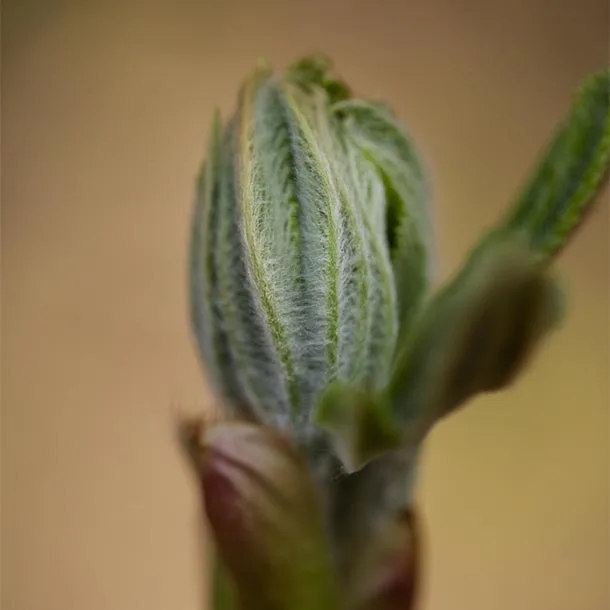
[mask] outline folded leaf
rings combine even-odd
[[[504,222],[505,228],[523,233],[530,245],[547,259],[551,259],[567,242],[582,220],[588,208],[607,179],[610,154],[610,112],[609,108],[610,88],[609,69],[604,69],[587,79],[577,94],[567,117],[556,133],[524,190]]]
[[[394,417],[401,425],[406,443],[418,442],[437,420],[479,393],[500,390],[513,381],[542,339],[559,322],[561,299],[557,285],[537,256],[522,242],[504,234],[492,234],[475,249],[463,269],[431,302],[417,323],[411,336],[397,357],[394,374],[388,390]]]
[[[429,187],[418,150],[405,129],[385,106],[375,102],[355,99],[339,103],[334,106],[335,114],[340,118],[346,132],[353,142],[376,167],[383,179],[386,197],[386,228],[396,284],[400,325],[407,326],[412,314],[417,310],[428,286],[431,274],[432,232],[429,207],[430,203]]]
[[[189,450],[202,485],[206,513],[222,563],[226,566],[235,585],[240,607],[246,610],[336,610],[338,601],[330,549],[327,543],[322,511],[316,489],[301,455],[278,431],[244,423],[215,424],[204,432],[199,446]]]

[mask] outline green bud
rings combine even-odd
[[[224,121],[214,116],[206,159],[198,180],[191,241],[190,274],[191,317],[201,358],[229,414],[242,422],[213,425],[200,438],[197,426],[182,426],[182,436],[203,491],[205,507],[216,549],[213,610],[395,610],[412,608],[417,577],[417,540],[409,518],[416,467],[422,441],[435,423],[479,394],[505,389],[514,382],[561,319],[564,299],[549,264],[573,234],[607,179],[610,154],[609,70],[600,71],[584,83],[524,188],[508,212],[471,251],[461,269],[445,285],[431,290],[433,251],[429,187],[417,149],[403,126],[384,103],[354,97],[347,84],[333,73],[329,59],[317,55],[300,60],[277,76],[264,61],[243,85],[234,114]]]
[[[382,389],[389,379],[402,306],[410,290],[416,304],[428,279],[428,247],[424,181],[414,147],[396,120],[377,105],[345,101],[350,91],[328,73],[328,65],[320,58],[295,64],[282,79],[261,68],[242,87],[236,113],[223,127],[216,116],[211,132],[209,151],[198,189],[191,250],[191,288],[192,318],[202,356],[215,384],[235,413],[291,431],[298,440],[321,436],[311,420],[314,408],[325,391],[336,382],[355,387]]]

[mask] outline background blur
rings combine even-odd
[[[144,0],[90,2],[5,0],[2,28],[2,298],[2,609],[12,610],[199,610],[201,592],[196,493],[171,437],[173,409],[203,409],[211,400],[196,359],[186,317],[185,258],[194,179],[202,158],[213,106],[231,112],[240,82],[263,53],[278,67],[313,49],[327,52],[355,91],[389,100],[417,138],[435,184],[435,210],[442,277],[454,270],[478,234],[499,216],[569,105],[571,94],[586,74],[608,62],[608,4],[606,0],[394,0],[224,1]],[[428,444],[419,490],[427,537],[424,610],[603,610],[609,606],[608,193],[557,265],[571,292],[570,318],[511,392],[479,400],[437,429]]]

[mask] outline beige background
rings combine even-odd
[[[260,53],[279,66],[313,48],[328,52],[357,91],[389,100],[420,142],[435,182],[435,206],[443,277],[455,267],[480,231],[496,219],[569,103],[571,92],[588,72],[608,62],[608,8],[606,0],[448,0],[172,1],[87,2],[15,0],[4,3],[2,98],[2,326],[2,610],[199,610],[200,568],[195,530],[196,495],[171,438],[172,408],[203,408],[210,400],[195,357],[187,323],[185,293],[185,248],[194,176],[200,162],[213,105],[230,112],[238,86]],[[570,320],[511,393],[481,400],[436,430],[428,446],[419,490],[427,528],[425,610],[603,610],[609,606],[608,316],[608,205],[606,197],[558,264],[571,292]]]

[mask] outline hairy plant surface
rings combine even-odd
[[[204,367],[226,409],[222,422],[184,421],[180,427],[182,441],[201,488],[206,520],[214,537],[211,610],[406,610],[415,607],[418,579],[419,538],[413,507],[413,484],[422,442],[435,423],[479,394],[505,389],[516,379],[563,317],[563,296],[550,265],[576,229],[607,177],[610,145],[609,70],[589,76],[575,95],[570,110],[503,218],[473,248],[459,272],[440,289],[432,285],[434,246],[430,215],[430,190],[422,159],[408,132],[386,104],[356,97],[321,55],[302,59],[277,76],[267,65],[259,66],[241,88],[235,114],[223,122],[217,113],[212,122],[206,159],[198,180],[190,256],[191,320]]]

